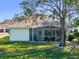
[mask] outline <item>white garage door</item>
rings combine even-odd
[[[29,41],[29,29],[10,29],[10,41]]]

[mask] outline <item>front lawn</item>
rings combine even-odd
[[[75,49],[76,50],[72,49],[74,50],[68,48],[68,49],[57,48],[56,46],[59,44],[57,42],[53,42],[39,43],[23,42],[12,42],[14,43],[9,42],[9,43],[0,44],[0,59],[2,58],[3,59],[16,59],[14,58],[19,59],[79,59],[79,48]],[[67,45],[73,45],[71,43],[67,43]]]

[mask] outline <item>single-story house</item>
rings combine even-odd
[[[0,34],[8,33],[9,35],[9,31],[10,25],[11,25],[19,21],[15,20],[7,20],[2,23],[0,23]]]
[[[0,24],[0,38],[2,38],[6,36],[9,36],[9,24]]]
[[[7,33],[9,33],[9,25],[7,24],[0,24],[0,34]]]
[[[43,16],[42,20],[40,15],[39,17],[35,18],[37,19],[33,18],[35,19],[31,18],[29,19],[31,20],[27,20],[15,23],[14,24],[10,26],[10,41],[43,41],[50,40],[55,41],[60,40],[60,36],[61,38],[60,33],[60,21],[58,20],[54,20],[51,18]]]

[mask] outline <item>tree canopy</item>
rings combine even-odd
[[[71,24],[72,27],[76,27],[79,26],[79,17],[78,17],[74,19],[73,18],[73,22]]]
[[[37,11],[40,10],[41,14],[44,10],[44,12],[49,11],[50,11],[52,16],[56,18],[61,18],[59,17],[65,18],[65,16],[70,16],[70,15],[75,13],[79,11],[76,10],[78,10],[79,2],[79,0],[23,0],[21,4],[20,2],[21,5],[24,10],[25,15],[31,15]],[[41,7],[41,11],[40,9]],[[37,8],[38,7],[40,8]]]
[[[64,38],[65,30],[65,20],[68,18],[72,18],[71,17],[78,14],[79,12],[79,0],[23,0],[23,3],[22,1],[21,5],[24,10],[24,14],[28,16],[35,14],[39,13],[38,14],[40,13],[45,14],[46,14],[46,12],[54,18],[59,19],[61,24],[61,45],[65,45],[65,36]],[[51,14],[49,14],[50,11]],[[39,12],[39,11],[40,11],[41,12]],[[69,20],[70,20],[71,19],[69,19]]]

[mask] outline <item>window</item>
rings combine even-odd
[[[36,42],[37,40],[37,35],[34,35],[33,38]]]
[[[5,32],[8,33],[9,31],[9,29],[5,29]]]
[[[52,36],[55,36],[55,30],[52,30],[51,32]]]
[[[3,33],[4,31],[4,29],[0,29],[0,33]]]
[[[45,31],[45,36],[50,36],[50,31],[46,30]]]
[[[56,30],[56,35],[59,36],[60,34],[59,30]]]
[[[40,36],[42,34],[40,30],[39,33]]]

